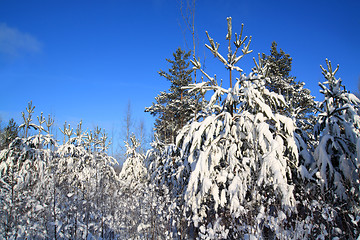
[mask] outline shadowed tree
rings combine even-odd
[[[167,72],[160,70],[159,74],[172,83],[168,92],[164,91],[162,92],[155,98],[156,102],[152,106],[145,109],[145,112],[150,112],[150,114],[157,117],[155,121],[155,131],[158,135],[160,140],[166,143],[174,143],[177,133],[192,116],[194,113],[197,105],[194,92],[184,91],[183,87],[187,86],[192,83],[192,76],[191,78],[192,69],[189,69],[189,59],[191,52],[186,52],[178,48],[173,55],[174,60],[167,59],[165,60],[173,66]]]
[[[8,125],[2,129],[0,137],[0,150],[1,150],[8,147],[11,142],[17,137],[18,137],[19,129],[18,125],[16,123],[13,118],[11,120],[10,118]]]

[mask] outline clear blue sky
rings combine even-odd
[[[126,1],[71,1],[67,0],[39,1],[0,0],[0,77],[1,81],[0,114],[4,125],[11,116],[20,121],[20,112],[24,110],[28,101],[32,100],[38,112],[55,115],[57,124],[61,125],[65,120],[74,124],[82,119],[90,127],[96,125],[119,132],[124,118],[127,102],[131,100],[133,119],[144,120],[149,132],[154,120],[148,113],[144,113],[144,108],[151,105],[156,95],[169,87],[169,83],[157,74],[160,69],[167,70],[169,66],[166,61],[178,47],[191,46],[190,34],[186,34],[187,46],[181,26],[182,22],[178,0]],[[320,101],[318,82],[323,80],[319,66],[328,58],[335,64],[341,64],[337,76],[342,78],[347,89],[355,93],[360,75],[360,1],[337,1],[333,0],[321,1],[242,1],[198,0],[196,4],[195,22],[198,39],[198,56],[202,59],[206,58],[207,71],[211,74],[216,73],[221,66],[203,46],[207,42],[205,31],[206,29],[226,52],[226,17],[231,16],[233,20],[233,31],[238,33],[242,22],[246,25],[244,34],[253,36],[252,47],[254,53],[240,62],[247,72],[253,65],[252,58],[260,52],[269,53],[271,42],[275,40],[280,48],[293,57],[293,66],[292,75],[304,83]]]

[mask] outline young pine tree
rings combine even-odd
[[[319,176],[321,180],[322,191],[330,193],[331,200],[335,201],[351,199],[355,200],[359,205],[359,167],[360,119],[359,115],[360,111],[359,107],[360,101],[356,96],[346,91],[341,79],[336,79],[334,74],[338,71],[339,66],[333,71],[331,62],[326,59],[328,70],[324,69],[321,65],[322,72],[327,81],[319,84],[322,89],[320,92],[324,94],[325,100],[318,105],[322,111],[319,115],[317,124],[315,127],[315,137],[320,137],[319,143],[315,150],[315,157],[319,170]]]
[[[280,113],[277,109],[282,109],[285,104],[284,97],[265,88],[266,74],[267,69],[263,65],[261,59],[249,76],[242,74],[242,69],[235,65],[245,55],[251,52],[247,38],[235,34],[235,50],[228,49],[227,60],[219,51],[219,45],[208,35],[210,45],[206,46],[226,67],[234,77],[237,70],[239,76],[232,88],[225,89],[218,85],[215,79],[211,77],[202,70],[199,61],[193,61],[194,66],[208,78],[209,82],[200,83],[189,86],[189,91],[200,88],[205,91],[215,91],[206,108],[207,115],[201,119],[190,122],[183,127],[177,137],[176,142],[179,151],[168,151],[171,155],[162,157],[163,162],[159,164],[157,176],[163,177],[157,181],[167,185],[171,191],[171,195],[177,204],[188,224],[184,231],[188,238],[219,239],[239,239],[255,237],[271,238],[280,237],[284,224],[295,208],[296,202],[293,192],[294,187],[293,182],[298,164],[298,155],[296,143],[294,136],[295,125],[294,120]],[[231,39],[231,19],[228,18],[228,31],[227,40]],[[176,226],[181,230],[181,225]]]
[[[165,78],[172,83],[168,92],[164,91],[162,92],[155,98],[156,102],[152,106],[145,109],[145,112],[150,112],[150,114],[157,117],[155,121],[155,131],[159,137],[159,139],[165,143],[174,143],[178,132],[191,118],[196,108],[195,94],[191,92],[185,91],[181,88],[192,83],[192,76],[191,78],[192,69],[189,69],[189,59],[191,52],[187,53],[179,48],[173,53],[174,60],[166,59],[172,66],[167,72],[160,70],[159,75]]]
[[[126,142],[126,149],[127,147],[126,156],[127,156],[126,160],[123,165],[122,169],[119,176],[123,181],[131,187],[133,188],[138,184],[144,183],[146,181],[147,175],[147,171],[144,164],[144,155],[138,152],[138,148],[140,147],[140,144],[138,139],[136,139],[135,135],[132,135],[129,142]]]

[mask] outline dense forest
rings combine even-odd
[[[145,152],[140,140],[128,133],[126,145],[126,159],[120,172],[115,171],[116,160],[108,154],[110,141],[106,132],[98,127],[90,131],[83,130],[81,121],[75,128],[66,123],[61,130],[63,137],[57,140],[52,132],[54,120],[41,114],[33,121],[35,107],[30,103],[22,114],[23,122],[19,126],[12,120],[1,129],[0,176],[0,238],[5,239],[358,239],[360,235],[360,100],[346,89],[336,74],[339,68],[326,59],[324,65],[319,65],[324,77],[318,88],[324,99],[318,103],[303,83],[291,75],[292,58],[273,42],[269,55],[265,53],[252,60],[254,64],[251,73],[244,73],[241,63],[251,51],[251,37],[243,36],[243,25],[240,34],[232,32],[231,18],[228,18],[226,41],[228,52],[219,53],[219,44],[206,32],[208,39],[206,47],[225,68],[229,75],[229,79],[219,80],[211,70],[203,68],[200,60],[193,54],[179,48],[167,62],[172,66],[168,71],[159,71],[160,76],[170,82],[170,89],[161,92],[145,110],[155,117],[154,136],[150,148]],[[229,88],[223,87],[223,81],[228,81]]]

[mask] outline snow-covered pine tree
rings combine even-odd
[[[245,55],[251,52],[249,48],[250,41],[246,44],[247,37],[242,38],[242,31],[239,36],[235,33],[235,52],[228,48],[228,60],[219,53],[219,45],[208,35],[210,45],[206,45],[211,51],[229,70],[235,70],[240,73],[233,88],[225,89],[218,85],[216,81],[201,69],[200,61],[192,61],[195,68],[199,69],[210,81],[187,86],[190,92],[192,88],[206,91],[211,90],[215,91],[207,107],[208,116],[202,121],[193,121],[184,126],[178,135],[176,143],[180,150],[180,157],[163,158],[165,161],[159,169],[159,176],[165,171],[163,166],[167,166],[168,174],[164,174],[163,182],[171,186],[172,196],[181,196],[184,206],[183,215],[186,219],[188,224],[186,231],[187,237],[193,238],[197,237],[209,239],[242,238],[253,236],[262,237],[280,237],[287,218],[295,207],[295,199],[293,191],[292,179],[298,168],[298,150],[294,136],[295,124],[293,120],[281,114],[278,110],[286,105],[284,97],[265,88],[267,66],[263,66],[260,58],[255,70],[247,76],[242,73],[242,69],[234,65]],[[228,32],[227,39],[231,39],[231,21],[228,20]],[[236,56],[239,49],[243,54]]]
[[[169,143],[174,143],[178,132],[192,116],[198,108],[198,104],[195,98],[195,92],[186,92],[181,88],[193,82],[191,77],[192,69],[189,69],[189,59],[191,52],[187,53],[179,48],[173,53],[174,60],[167,59],[165,60],[171,64],[171,68],[167,72],[160,70],[159,74],[172,83],[168,92],[164,91],[162,92],[155,98],[156,102],[151,106],[146,108],[145,111],[157,117],[155,121],[155,130],[162,142]]]
[[[19,127],[38,129],[38,133],[32,136],[14,139],[9,146],[0,152],[0,190],[1,194],[0,221],[0,236],[5,239],[14,238],[22,238],[20,239],[32,238],[44,239],[48,237],[47,228],[50,222],[47,214],[49,199],[47,196],[48,191],[47,164],[51,161],[53,154],[50,149],[46,147],[50,144],[56,145],[55,141],[50,134],[43,135],[44,128],[41,126],[44,122],[42,115],[38,119],[39,125],[32,123],[32,116],[34,108],[30,102],[27,109],[27,114],[23,113],[25,123]],[[25,128],[26,136],[28,131]]]
[[[125,184],[132,188],[136,188],[137,185],[143,183],[148,180],[147,179],[147,171],[144,164],[144,158],[145,156],[141,154],[137,151],[138,146],[139,148],[139,143],[135,136],[131,134],[130,141],[132,142],[125,142],[127,150],[126,152],[127,158],[124,163],[122,167],[122,169],[119,176],[121,180],[125,182]]]
[[[126,150],[126,159],[122,167],[119,177],[121,184],[121,193],[120,198],[121,204],[118,215],[119,217],[119,223],[122,229],[122,237],[127,239],[144,238],[150,236],[149,229],[150,226],[149,221],[150,216],[149,209],[152,203],[148,203],[148,179],[147,170],[144,163],[144,155],[139,152],[140,144],[133,133],[130,137],[129,142],[125,142]]]
[[[319,143],[315,150],[315,157],[319,171],[318,176],[320,179],[323,193],[327,193],[326,198],[331,201],[335,202],[345,200],[355,205],[359,206],[359,170],[360,164],[359,160],[360,134],[360,100],[354,95],[345,90],[341,79],[336,79],[335,75],[339,68],[333,69],[330,61],[326,59],[327,69],[321,68],[326,81],[319,84],[321,88],[321,93],[324,94],[324,101],[319,104],[321,112],[318,117],[318,122],[315,128],[315,136],[320,138]]]
[[[158,213],[155,219],[156,223],[155,228],[162,238],[178,239],[185,239],[187,226],[186,220],[183,214],[185,205],[182,196],[188,176],[176,176],[176,169],[185,167],[180,165],[175,164],[175,160],[181,156],[181,150],[173,144],[164,144],[156,136],[151,146],[153,147],[146,153],[146,163],[150,180],[149,188],[154,200],[153,202],[156,209],[159,209]],[[184,179],[183,183],[180,179]],[[165,233],[161,229],[165,229]]]
[[[116,215],[117,201],[120,189],[120,182],[113,167],[117,163],[115,159],[107,154],[107,151],[111,143],[106,132],[97,126],[94,132],[94,141],[93,145],[95,150],[91,153],[92,157],[92,162],[90,165],[95,169],[96,177],[95,191],[92,192],[94,198],[93,198],[97,206],[98,220],[98,234],[95,236],[105,239],[115,239],[118,232],[118,224],[116,220]]]
[[[294,135],[295,136],[299,152],[299,161],[301,168],[300,172],[303,178],[312,178],[312,174],[316,171],[316,165],[311,153],[313,152],[315,140],[313,137],[313,127],[316,122],[315,116],[316,110],[316,103],[309,89],[304,88],[305,84],[304,82],[296,81],[296,77],[290,75],[292,67],[292,59],[289,54],[285,53],[282,49],[277,50],[277,43],[274,41],[271,46],[270,55],[262,54],[262,59],[263,65],[267,65],[267,68],[265,86],[269,91],[283,95],[286,103],[281,109],[278,109],[278,111],[296,121],[296,129]]]
[[[317,172],[310,175],[311,181],[304,184],[297,184],[297,197],[299,197],[297,220],[293,231],[295,239],[302,239],[317,236],[318,239],[333,238],[355,239],[360,235],[359,228],[360,219],[359,214],[359,166],[358,162],[359,156],[359,139],[359,100],[353,95],[346,91],[344,86],[341,83],[341,79],[336,79],[334,74],[338,71],[338,67],[333,71],[330,61],[326,60],[327,70],[320,66],[326,79],[325,83],[319,83],[322,89],[321,91],[324,95],[324,101],[320,102],[317,108],[321,111],[317,118],[317,123],[314,128],[315,138],[317,141],[315,152],[313,153],[316,165],[312,172]]]

